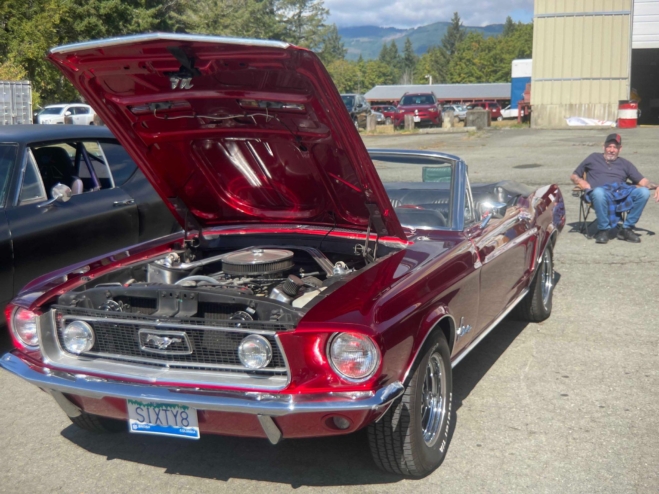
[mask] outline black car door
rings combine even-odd
[[[138,242],[140,242],[164,236],[181,229],[181,227],[168,208],[141,171],[122,146],[118,142],[102,141],[100,146],[114,178],[114,183],[132,197],[136,202],[139,220]]]
[[[0,305],[4,308],[5,303],[9,301],[13,296],[13,260],[11,236],[5,210],[8,200],[9,192],[11,188],[13,173],[16,167],[16,163],[18,155],[19,145],[14,143],[0,143]]]
[[[137,243],[138,231],[137,209],[132,198],[108,179],[94,177],[92,173],[81,181],[87,181],[82,192],[72,196],[68,202],[55,202],[49,205],[44,205],[49,195],[44,187],[43,170],[38,168],[33,152],[28,148],[25,153],[20,178],[21,188],[14,200],[14,205],[5,211],[13,241],[14,259],[14,281],[13,288],[15,293],[28,282],[41,275],[77,262]],[[81,166],[76,172],[81,175],[85,168]],[[77,182],[82,179],[73,177]]]

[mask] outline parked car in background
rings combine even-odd
[[[361,128],[366,128],[366,117],[371,114],[371,107],[365,99],[363,95],[357,94],[342,94],[341,97],[344,104],[349,113],[354,126],[358,129]]]
[[[391,105],[378,105],[376,106],[371,106],[372,109],[381,113],[385,116],[385,124],[389,125],[394,123],[395,116],[398,112],[398,110],[395,106]]]
[[[497,120],[510,119],[517,119],[519,111],[518,108],[513,108],[509,105],[502,109],[500,113],[501,113],[500,118],[497,118]]]
[[[37,277],[75,262],[168,234],[179,229],[171,213],[130,157],[106,127],[86,127],[22,125],[3,127],[0,145],[0,269],[0,305],[4,306],[25,284]]]
[[[435,95],[432,93],[413,93],[405,94],[401,99],[397,108],[399,113],[395,115],[395,125],[398,127],[404,127],[404,117],[407,113],[413,115],[413,120],[415,125],[420,125],[441,126],[441,111]]]
[[[76,125],[94,125],[94,117],[95,113],[91,106],[79,103],[61,104],[47,106],[37,114],[36,123],[41,124],[61,124],[68,123]]]
[[[474,102],[468,105],[466,109],[482,108],[489,111],[491,116],[491,120],[502,120],[501,115],[501,108],[498,102],[490,101],[481,101],[479,102]]]
[[[556,184],[534,189],[510,181],[470,186],[465,162],[456,156],[428,151],[367,150],[320,59],[311,51],[284,43],[168,33],[156,33],[67,46],[51,50],[49,57],[88,100],[96,102],[100,116],[125,145],[162,197],[176,197],[176,219],[196,227],[167,238],[137,245],[64,268],[28,285],[6,310],[15,351],[0,358],[0,366],[48,392],[77,426],[95,432],[124,431],[193,439],[209,434],[264,438],[275,444],[284,439],[341,435],[365,429],[376,465],[389,472],[417,477],[429,474],[444,460],[455,422],[451,371],[513,308],[524,320],[541,321],[551,314],[554,282],[553,249],[565,221],[563,198]],[[172,90],[172,71],[179,68],[195,88]],[[229,94],[217,90],[218,78],[232,81]],[[96,234],[108,236],[120,230],[104,226]],[[76,247],[65,235],[62,249]],[[122,78],[120,96],[111,83]],[[90,235],[81,225],[79,242]],[[397,183],[403,173],[412,180]]]
[[[386,122],[386,118],[384,114],[380,112],[372,110],[371,115],[375,115],[377,124],[379,125],[381,124],[385,124]]]
[[[459,105],[444,105],[442,108],[442,112],[450,111],[454,112],[454,118],[456,118],[462,122],[466,119],[466,107]]]

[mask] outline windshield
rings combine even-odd
[[[53,107],[51,108],[47,108],[43,109],[40,113],[40,115],[57,115],[61,114],[64,108],[65,107]]]
[[[18,144],[4,144],[0,146],[0,209],[3,206],[8,182],[8,176],[16,159],[18,148]]]
[[[440,164],[434,159],[422,157],[398,156],[378,156],[373,160],[376,170],[384,185],[397,216],[403,227],[415,229],[443,229],[451,227],[452,198],[451,193],[453,177],[453,167],[449,164]]]
[[[415,105],[430,105],[435,104],[435,98],[431,95],[408,95],[403,97],[400,104],[404,106]]]
[[[346,107],[350,108],[354,106],[354,102],[355,100],[354,96],[342,96],[342,99]]]

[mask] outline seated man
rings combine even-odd
[[[610,134],[606,139],[604,145],[604,153],[594,153],[587,157],[573,172],[571,179],[577,186],[586,191],[586,198],[592,205],[596,213],[598,230],[595,238],[597,243],[607,243],[609,238],[609,230],[617,227],[617,213],[628,211],[623,227],[617,234],[618,239],[636,243],[641,241],[639,236],[632,231],[640,217],[650,195],[650,189],[657,187],[643,176],[632,163],[619,156],[621,148],[621,136],[617,134]],[[625,184],[628,179],[635,185]],[[582,179],[585,172],[586,180]],[[655,197],[659,198],[659,191]]]

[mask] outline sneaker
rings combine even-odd
[[[599,230],[595,236],[595,239],[596,243],[602,244],[606,244],[608,242],[609,238],[609,230]]]
[[[617,238],[623,240],[634,243],[640,243],[641,241],[640,236],[634,233],[631,228],[623,228],[618,231]]]

